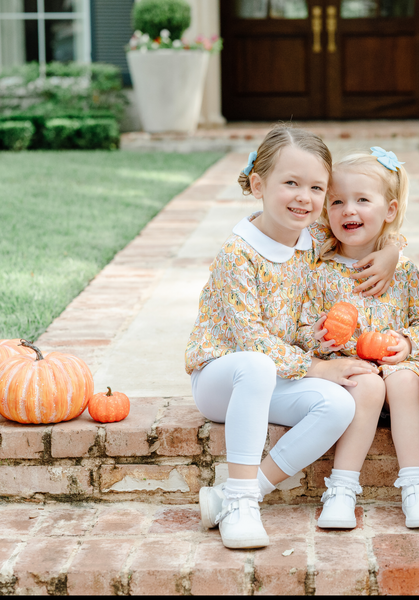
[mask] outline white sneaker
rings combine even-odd
[[[337,487],[328,488],[324,493],[321,500],[324,504],[322,512],[317,522],[318,526],[322,528],[344,528],[351,529],[356,527],[355,509],[356,499],[356,493],[349,488],[337,486]]]
[[[216,517],[222,510],[222,504],[225,498],[224,489],[224,483],[223,483],[213,487],[202,487],[199,492],[199,502],[201,514],[202,526],[208,529],[216,526]]]
[[[402,510],[406,517],[405,523],[407,528],[419,528],[419,485],[411,485],[409,486],[404,486],[402,489]],[[411,498],[412,494],[415,497]]]
[[[218,515],[217,519],[223,543],[227,548],[257,548],[269,545],[269,538],[264,528],[260,518],[260,511],[258,502],[247,498],[241,498],[232,502]]]

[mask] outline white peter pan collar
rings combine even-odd
[[[354,264],[358,262],[359,259],[354,259],[345,257],[338,254],[337,254],[331,259],[336,262],[345,264],[347,266],[351,268],[352,268]]]
[[[295,250],[299,250],[306,251],[312,249],[313,241],[309,232],[306,228],[302,230],[296,245],[293,247],[289,247],[277,242],[260,231],[249,219],[254,218],[260,215],[260,211],[242,219],[233,229],[233,233],[239,236],[251,246],[260,254],[265,258],[272,262],[283,263],[291,259],[294,254]]]

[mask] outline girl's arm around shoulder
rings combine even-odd
[[[306,352],[311,352],[318,356],[320,349],[319,343],[315,337],[315,326],[318,320],[322,315],[324,310],[323,279],[321,269],[317,269],[316,271],[312,272],[309,280],[307,283],[307,287],[300,315],[297,326],[296,344]]]
[[[363,293],[363,296],[373,296],[377,298],[386,292],[392,280],[403,249],[407,244],[406,238],[401,234],[396,238],[392,237],[387,240],[387,244],[381,250],[371,253],[353,265],[356,269],[366,267],[361,273],[353,273],[350,278],[358,279],[367,279],[353,289],[354,293]]]
[[[331,237],[331,231],[329,227],[321,222],[315,222],[308,226],[308,230],[315,241],[320,245],[324,244],[325,241]]]

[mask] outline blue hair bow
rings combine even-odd
[[[248,165],[243,169],[243,173],[244,173],[248,176],[254,165],[254,163],[257,157],[257,151],[254,151],[250,153],[248,159]]]
[[[376,157],[379,162],[388,169],[396,172],[398,167],[399,169],[401,165],[406,163],[398,161],[397,156],[391,151],[388,152],[380,147],[371,147],[372,155]]]

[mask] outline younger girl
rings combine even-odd
[[[322,247],[321,256],[324,261],[315,274],[308,292],[311,300],[305,304],[301,318],[298,339],[304,350],[314,349],[315,355],[330,358],[356,356],[356,340],[363,331],[376,330],[389,333],[394,337],[394,344],[389,349],[397,354],[379,361],[379,375],[374,373],[352,376],[351,380],[359,382],[357,387],[348,388],[357,405],[355,418],[336,445],[334,465],[331,477],[325,479],[327,489],[322,498],[324,507],[317,525],[326,528],[334,527],[353,528],[356,524],[354,510],[356,499],[355,493],[361,493],[359,478],[361,467],[373,440],[381,409],[386,398],[390,408],[392,433],[400,468],[399,477],[394,485],[402,488],[403,509],[407,527],[419,527],[419,298],[418,293],[419,271],[410,260],[403,258],[398,265],[387,293],[377,298],[355,296],[351,276],[356,272],[355,263],[383,245],[390,237],[398,234],[406,211],[408,196],[408,178],[405,170],[394,154],[374,146],[372,155],[360,153],[348,156],[334,165],[332,183],[324,216],[334,235]],[[317,322],[313,341],[307,325],[314,322],[322,311],[328,311],[337,300],[351,302],[358,310],[359,317],[355,334],[345,346],[334,346],[334,340],[325,343],[323,326],[326,314]]]
[[[265,547],[269,541],[260,519],[258,502],[280,482],[314,461],[336,442],[353,419],[356,404],[347,389],[358,384],[348,378],[354,375],[377,373],[376,367],[351,357],[337,361],[319,360],[295,346],[296,327],[307,284],[315,268],[319,245],[312,235],[324,242],[324,231],[318,227],[307,229],[320,215],[328,187],[331,168],[331,155],[322,140],[309,132],[280,126],[268,133],[258,150],[250,155],[248,165],[238,180],[244,191],[263,201],[263,211],[242,220],[235,228],[211,266],[211,275],[201,294],[198,315],[186,349],[186,370],[192,377],[193,395],[198,408],[209,419],[226,424],[226,440],[229,477],[225,485],[200,489],[201,518],[205,527],[212,527],[219,523],[223,544],[231,548]],[[293,427],[279,441],[259,468],[266,437],[268,421]],[[393,245],[379,253],[387,267],[387,256],[396,257],[390,269],[391,277],[398,257],[398,250]],[[377,261],[377,254],[366,261]],[[374,273],[370,268],[365,276]]]

